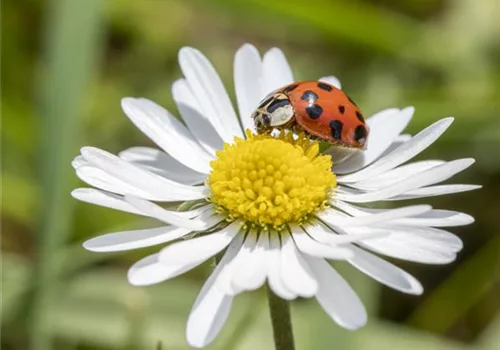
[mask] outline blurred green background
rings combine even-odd
[[[473,168],[455,178],[454,182],[483,184],[483,190],[425,200],[436,208],[465,211],[476,217],[476,224],[454,230],[466,244],[455,263],[442,267],[395,262],[423,281],[426,292],[421,297],[407,296],[383,287],[342,263],[336,265],[356,289],[369,309],[370,321],[364,329],[353,333],[338,328],[314,301],[302,300],[293,303],[293,319],[298,349],[500,349],[500,161],[497,153],[500,144],[500,1],[496,0],[318,0],[314,1],[242,0],[3,0],[1,9],[2,205],[2,349],[66,350],[155,349],[160,340],[164,349],[189,349],[184,336],[185,324],[192,302],[211,268],[210,264],[150,289],[128,286],[125,271],[133,262],[158,248],[115,254],[98,254],[84,251],[80,244],[86,239],[104,232],[156,224],[142,218],[78,202],[70,197],[70,190],[80,185],[69,163],[83,145],[93,145],[115,153],[130,146],[150,145],[150,141],[133,126],[120,110],[120,97],[137,95],[153,99],[175,112],[169,85],[181,76],[176,56],[180,47],[187,45],[201,49],[212,61],[232,94],[232,61],[235,50],[248,41],[263,51],[275,45],[283,49],[298,79],[312,79],[332,73],[340,78],[344,87],[368,115],[388,106],[416,105],[416,114],[408,130],[413,133],[442,117],[452,115],[457,118],[449,131],[422,156],[447,160],[473,156],[477,161]],[[237,297],[227,325],[209,349],[272,349],[272,335],[263,290]]]

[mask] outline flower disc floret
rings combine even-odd
[[[235,138],[234,144],[225,144],[223,150],[217,152],[217,159],[211,162],[212,170],[208,179],[212,202],[232,217],[241,219],[251,224],[268,225],[278,227],[288,223],[299,223],[324,205],[330,192],[336,185],[336,176],[331,172],[332,165],[331,156],[319,154],[319,144],[301,135],[296,141],[291,136],[282,134],[277,137],[265,135],[253,135],[249,133],[247,139]]]

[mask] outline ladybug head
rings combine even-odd
[[[294,119],[294,110],[287,95],[283,93],[273,93],[265,98],[252,115],[258,133],[267,133],[271,132],[273,128],[281,128],[289,124]]]

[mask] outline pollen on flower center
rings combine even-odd
[[[328,193],[336,184],[336,178],[331,169],[332,165],[331,156],[319,154],[319,145],[302,136],[295,141],[290,134],[273,137],[265,135],[253,135],[247,131],[247,139],[235,138],[235,144],[225,144],[223,150],[217,152],[217,159],[211,162],[212,171],[207,179],[213,203],[233,217],[241,219],[249,223],[278,227],[286,223],[299,222],[325,204]]]

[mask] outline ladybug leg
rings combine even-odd
[[[307,134],[300,124],[298,123],[294,123],[291,127],[292,131],[297,134]]]

